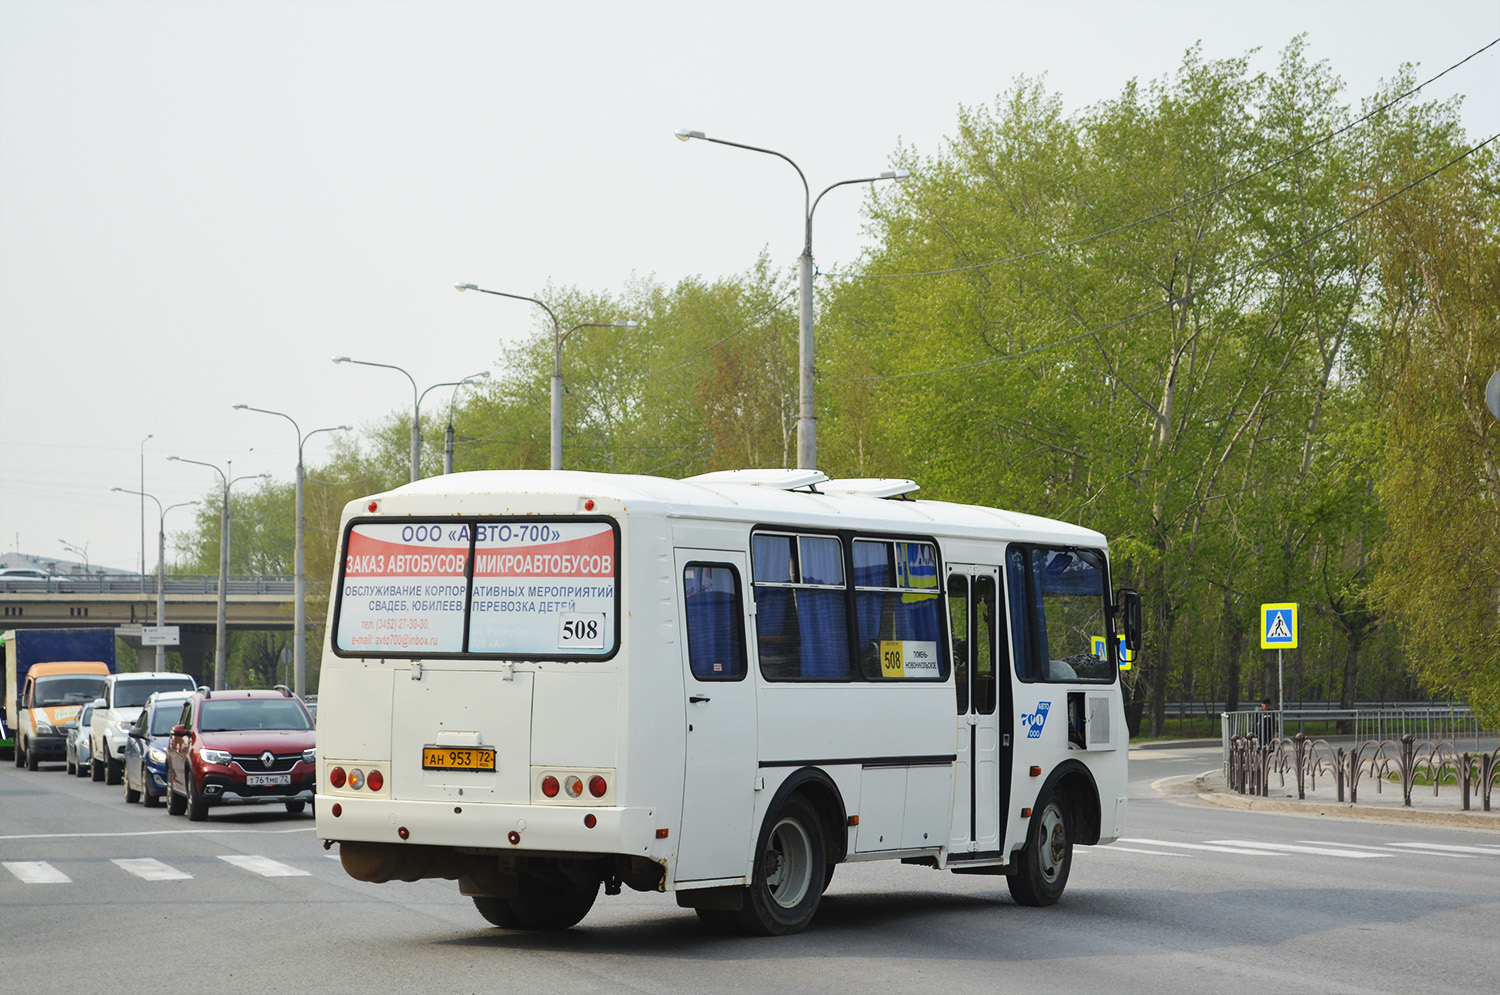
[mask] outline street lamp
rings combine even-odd
[[[792,165],[804,185],[804,212],[805,234],[803,251],[799,259],[799,381],[798,468],[817,469],[816,421],[813,397],[814,383],[814,323],[812,233],[813,215],[823,196],[836,187],[889,180],[903,181],[911,177],[908,170],[886,170],[875,176],[842,180],[828,186],[815,198],[811,198],[805,174],[794,161],[782,153],[770,149],[709,137],[701,131],[679,129],[675,136],[683,142],[696,139],[775,156]]]
[[[306,440],[319,433],[353,429],[350,425],[331,426],[313,430],[303,435],[297,422],[285,412],[257,408],[240,402],[232,407],[237,410],[247,410],[279,416],[291,422],[298,436],[298,455],[295,484],[295,503],[294,600],[294,690],[298,697],[306,696],[306,589],[304,541],[304,447]]]
[[[163,508],[159,499],[153,495],[119,487],[112,487],[111,491],[140,495],[142,503],[149,497],[158,505],[159,513],[158,558],[156,589],[157,600],[156,609],[156,623],[158,627],[165,625],[164,566],[164,527],[165,515],[168,511],[181,507],[200,504],[198,500],[177,503]],[[155,670],[159,673],[165,671],[165,645],[157,644],[156,649],[156,659]]]
[[[224,689],[227,678],[227,634],[226,611],[227,580],[230,550],[230,489],[234,483],[248,479],[266,479],[270,477],[269,473],[232,477],[232,461],[227,462],[228,472],[221,470],[214,464],[171,455],[166,459],[208,467],[218,474],[223,485],[220,556],[217,599],[214,691]]]
[[[572,333],[582,328],[593,327],[608,327],[628,329],[639,328],[639,322],[630,320],[602,323],[581,323],[563,331],[556,315],[544,302],[532,297],[485,289],[471,283],[455,283],[455,289],[461,292],[468,290],[530,302],[542,307],[553,323],[555,344],[554,365],[551,387],[551,413],[550,424],[551,446],[551,470],[561,470],[562,456],[561,424],[562,380],[561,356],[563,344]]]
[[[65,540],[60,538],[58,541],[64,546],[65,550],[72,552],[82,557],[84,566],[83,575],[87,577],[89,570],[89,564],[87,552],[87,543],[80,547]]]
[[[416,382],[409,372],[399,366],[358,360],[341,355],[332,357],[334,364],[346,363],[391,369],[403,373],[412,384],[414,400],[413,419],[411,434],[410,481],[414,482],[420,478],[420,446],[421,442],[419,409],[420,403]]]
[[[465,378],[454,385],[454,389],[451,396],[445,433],[444,466],[443,474],[447,475],[453,473],[454,434],[453,417],[457,394],[465,384],[473,384],[490,377],[490,371],[487,370]]]

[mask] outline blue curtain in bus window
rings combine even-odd
[[[757,586],[752,589],[757,609],[756,622],[759,661],[763,673],[769,679],[784,679],[797,676],[801,666],[800,654],[797,649],[796,617],[792,610],[794,592],[790,588]],[[752,540],[753,579],[757,584],[793,582],[792,537],[781,535],[755,535]]]
[[[1025,552],[1018,548],[1011,548],[1007,554],[1007,579],[1009,610],[1015,649],[1015,668],[1018,677],[1023,680],[1036,680],[1035,656],[1031,644],[1031,631],[1029,617],[1029,598],[1027,594],[1028,580],[1025,568]]]
[[[797,590],[797,613],[801,647],[801,677],[846,679],[849,674],[849,661],[845,595],[843,590],[813,590],[804,588]],[[804,536],[800,540],[801,582],[805,584],[844,584],[842,545],[837,538]]]
[[[855,587],[895,587],[890,562],[890,544],[882,542],[857,541],[853,542]],[[861,653],[880,639],[881,617],[886,595],[880,592],[856,592],[857,634]],[[878,646],[873,650],[878,654]]]
[[[694,565],[686,568],[684,576],[685,604],[690,670],[699,680],[738,680],[745,672],[744,650],[738,627],[739,601],[734,572],[728,568]]]
[[[1071,552],[1053,551],[1046,554],[1043,562],[1039,564],[1040,591],[1044,595],[1064,595],[1102,597],[1102,575],[1096,567],[1081,556]]]
[[[906,640],[941,642],[941,620],[939,610],[937,567],[934,547],[924,543],[895,543],[897,586],[933,592],[931,594],[909,593],[901,595],[897,610],[897,637]]]

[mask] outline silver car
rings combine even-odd
[[[86,705],[78,717],[75,724],[68,729],[65,741],[65,756],[67,773],[81,777],[90,777],[90,734],[92,714],[96,706],[103,704],[103,699],[96,700]]]

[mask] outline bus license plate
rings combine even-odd
[[[291,783],[291,774],[270,774],[268,775],[246,775],[246,782],[247,786],[285,786]]]
[[[496,752],[493,748],[473,747],[450,747],[424,746],[422,758],[422,768],[430,770],[455,770],[494,771]]]

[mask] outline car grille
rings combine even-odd
[[[302,757],[302,753],[298,752],[294,754],[276,755],[270,767],[265,766],[259,754],[247,755],[232,755],[232,761],[248,774],[283,773],[291,771]]]

